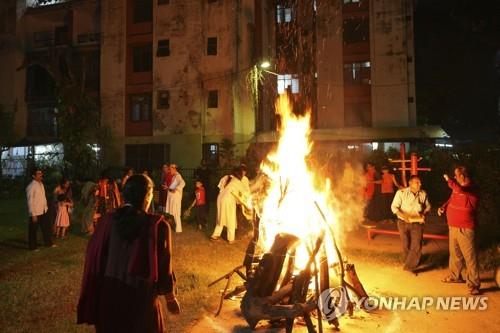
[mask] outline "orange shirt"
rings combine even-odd
[[[394,193],[393,179],[394,175],[390,173],[383,173],[382,176],[381,189],[381,193]]]

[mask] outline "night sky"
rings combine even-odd
[[[418,119],[420,125],[440,124],[454,137],[465,139],[487,139],[498,138],[499,112],[498,102],[500,87],[500,0],[418,0],[415,15],[416,80]]]

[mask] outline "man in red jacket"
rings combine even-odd
[[[475,241],[476,215],[479,199],[478,190],[472,183],[466,168],[461,165],[454,170],[455,180],[450,178],[447,174],[443,175],[452,191],[451,195],[447,202],[438,209],[438,215],[446,214],[447,220],[449,227],[449,266],[450,274],[442,281],[446,283],[460,283],[465,281],[461,277],[464,261],[467,270],[466,281],[470,294],[475,295],[479,294],[480,283],[477,254],[475,247]]]

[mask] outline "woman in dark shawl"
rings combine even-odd
[[[162,216],[146,213],[153,197],[153,182],[145,175],[134,175],[129,178],[125,185],[123,193],[125,205],[115,212],[103,216],[99,222],[87,248],[82,288],[78,308],[78,323],[94,324],[97,332],[166,332],[164,313],[159,295],[165,296],[168,311],[174,314],[179,313],[179,305],[175,297],[175,276],[172,270],[171,248],[172,248],[170,227]]]

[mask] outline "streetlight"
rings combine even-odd
[[[272,72],[267,69],[271,67],[271,63],[267,60],[263,60],[259,65],[261,71],[278,76],[278,73]]]
[[[265,60],[264,61],[260,63],[260,67],[263,69],[266,69],[270,67],[271,65],[271,63],[269,61]]]

